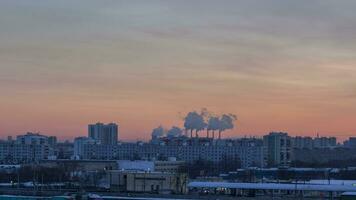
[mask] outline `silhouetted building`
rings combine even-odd
[[[118,125],[114,123],[107,124],[99,123],[95,123],[97,124],[92,124],[88,125],[88,137],[97,141],[99,141],[100,144],[105,145],[113,145],[117,144],[118,138]]]

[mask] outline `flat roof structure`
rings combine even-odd
[[[305,184],[290,184],[268,183],[241,183],[219,182],[190,182],[188,185],[189,188],[217,188],[240,189],[245,189],[268,190],[287,190],[294,191],[292,190],[305,191],[318,191],[339,192],[356,192],[356,186],[348,185],[327,185]]]

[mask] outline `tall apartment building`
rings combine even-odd
[[[292,158],[292,145],[291,138],[287,133],[279,132],[271,132],[270,134],[263,137],[264,147],[268,165],[275,166],[280,166],[284,167],[289,166],[290,163]]]
[[[105,145],[113,145],[117,144],[118,138],[118,125],[114,123],[105,124],[101,123],[95,123],[97,124],[92,124],[88,125],[88,137],[97,141],[99,141],[100,144]]]

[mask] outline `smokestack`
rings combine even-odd
[[[207,125],[204,119],[205,113],[203,110],[200,114],[195,111],[191,112],[190,111],[184,119],[185,120],[184,125],[185,129],[190,130],[191,133],[191,137],[193,137],[193,131],[195,130],[196,137],[198,137],[198,132],[205,129]]]
[[[215,130],[218,130],[220,125],[220,121],[219,117],[211,116],[210,116],[208,121],[207,130],[212,130],[212,136],[213,140],[215,136]]]
[[[220,131],[217,133],[219,133],[218,137],[220,140],[222,136],[222,132],[226,130],[233,129],[234,127],[234,123],[237,119],[236,115],[230,114],[225,114],[221,115],[221,117],[216,116],[212,116],[207,110],[208,109],[203,108],[200,113],[194,111],[187,113],[186,117],[184,119],[184,126],[186,133],[190,130],[190,136],[192,139],[193,135],[193,131],[195,131],[195,137],[199,137],[198,133],[202,130],[207,129],[206,137],[209,138],[210,134],[210,131],[212,131],[212,137],[214,140],[215,136],[215,131]],[[207,119],[207,123],[206,121],[205,119]]]

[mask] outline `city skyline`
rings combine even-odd
[[[277,133],[278,134],[288,134],[292,137],[303,139],[331,138],[335,138],[337,142],[341,145],[350,139],[355,138],[351,135],[340,137],[335,136],[331,135],[325,135],[318,133],[315,135],[302,135],[298,134],[294,135],[287,132],[280,131],[276,130],[264,133],[258,134],[247,134],[236,136],[237,135],[230,136],[228,133],[225,137],[226,132],[235,132],[232,130],[224,130],[221,135],[221,139],[219,136],[219,132],[217,129],[213,135],[211,129],[207,136],[207,128],[200,130],[197,136],[195,130],[191,133],[189,129],[182,128],[175,126],[171,126],[172,129],[179,128],[181,132],[180,134],[172,135],[170,136],[171,129],[166,127],[161,125],[153,129],[149,132],[147,137],[132,139],[123,139],[119,137],[119,125],[114,122],[111,122],[106,124],[99,121],[98,122],[87,125],[86,133],[77,135],[73,135],[69,138],[64,138],[60,136],[55,135],[38,131],[27,131],[22,133],[18,133],[11,135],[5,135],[2,137],[0,137],[0,141],[3,140],[12,140],[19,136],[26,135],[39,135],[47,137],[55,137],[55,138],[59,137],[59,141],[64,142],[73,142],[77,138],[94,138],[98,136],[93,136],[92,129],[91,127],[98,125],[104,126],[108,125],[109,126],[113,125],[116,126],[116,131],[117,142],[138,142],[143,141],[148,142],[155,139],[160,138],[174,138],[184,136],[187,138],[204,138],[209,137],[217,140],[222,139],[234,139],[251,138],[262,139],[267,134]],[[98,138],[94,140],[99,140]],[[155,131],[161,132],[159,133]]]
[[[0,24],[2,28],[0,36],[0,138],[32,131],[55,135],[61,139],[72,139],[80,135],[87,136],[87,125],[99,121],[107,123],[116,122],[120,125],[120,140],[149,139],[152,129],[162,125],[168,128],[175,126],[183,127],[182,117],[189,111],[207,108],[216,114],[233,113],[239,117],[235,129],[224,133],[225,137],[242,137],[246,134],[262,135],[272,131],[284,131],[291,135],[314,136],[318,133],[322,136],[335,136],[343,140],[356,134],[354,123],[356,116],[356,58],[355,53],[356,14],[354,10],[356,2],[323,0],[310,1],[306,0],[296,1],[269,0],[265,1],[213,1],[209,0],[189,2],[177,1],[99,1],[83,0],[73,1],[3,0],[0,7]]]

